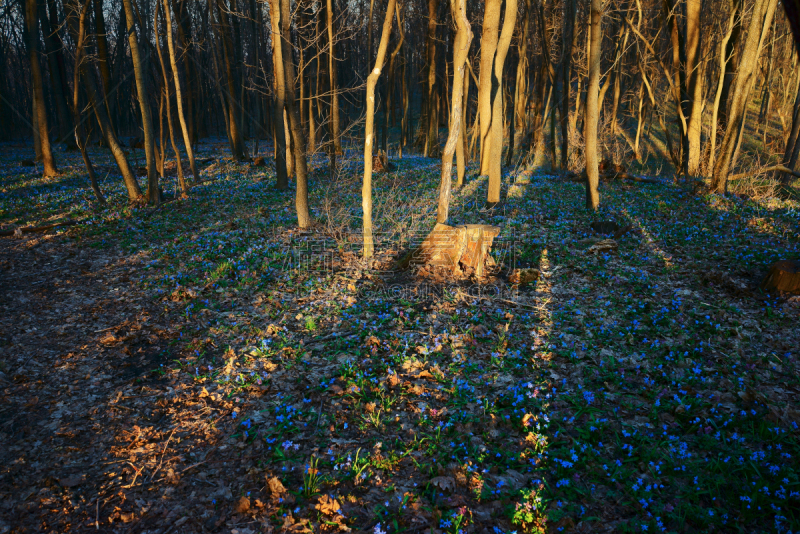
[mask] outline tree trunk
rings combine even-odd
[[[134,21],[134,13],[131,0],[123,0],[127,23],[127,27],[130,50],[133,66],[139,104],[141,113],[147,169],[148,182],[147,197],[149,203],[160,205],[160,197],[158,185],[158,179],[155,166],[154,143],[153,130],[147,91],[145,83],[145,74],[142,63]]]
[[[194,153],[192,146],[191,137],[183,107],[183,99],[173,37],[172,32],[172,21],[169,7],[167,0],[163,0],[165,14],[167,41],[169,52],[170,63],[173,75],[177,105],[178,116],[181,127],[185,148],[193,177],[193,182],[198,183],[200,178],[196,165]],[[169,84],[165,79],[165,85]],[[179,160],[181,156],[177,156]]]
[[[388,83],[386,87],[384,100],[386,111],[384,114],[384,124],[382,142],[382,149],[388,154],[388,139],[389,121],[390,115],[394,117],[393,100],[392,96],[395,91],[395,72],[396,74],[395,61],[397,56],[403,44],[405,37],[402,20],[400,14],[399,3],[395,7],[399,38],[394,49],[390,54]]]
[[[427,89],[424,108],[426,120],[424,134],[424,157],[436,157],[439,151],[438,130],[439,125],[435,101],[436,65],[436,54],[437,48],[436,35],[439,0],[428,0],[428,22],[426,38]]]
[[[183,197],[188,198],[188,188],[183,171],[180,152],[175,141],[170,100],[169,79],[162,53],[159,36],[159,23],[158,19],[159,5],[156,1],[154,13],[154,24],[156,48],[163,77],[166,106],[166,112],[168,123],[169,138],[176,158],[176,165],[179,183]],[[179,84],[173,50],[170,45],[170,57],[172,69],[175,74],[176,97],[179,109],[179,115],[182,119],[181,98],[179,90]],[[166,0],[164,0],[165,20],[166,24],[165,31],[167,35],[167,42],[171,41],[171,26],[170,8]],[[197,180],[197,174],[193,164],[193,154],[188,138],[188,133],[184,126],[186,121],[182,120],[184,138],[192,167],[195,181]],[[162,137],[162,178],[163,176],[163,164],[166,159],[166,151]]]
[[[701,59],[702,54],[701,39],[702,17],[702,0],[686,0],[686,72],[688,104],[687,144],[688,154],[686,155],[688,176],[699,176],[701,172],[701,143],[703,104]]]
[[[492,93],[493,65],[499,37],[499,27],[503,0],[485,0],[484,15],[482,27],[482,35],[480,45],[481,54],[480,63],[480,73],[478,97],[478,107],[480,131],[480,175],[488,175],[490,166],[490,153],[492,138],[490,134],[492,123]]]
[[[468,115],[470,78],[466,75],[463,75],[463,93],[461,111],[461,119],[459,131],[459,135],[456,147],[457,175],[457,187],[461,188],[464,184],[467,155],[466,134],[466,123]],[[465,65],[469,64],[469,58],[465,57]],[[472,33],[470,29],[470,42],[472,39]]]
[[[289,119],[296,183],[296,193],[295,202],[299,228],[306,229],[312,224],[308,203],[307,165],[306,142],[295,95],[295,87],[297,83],[294,64],[292,60],[292,50],[290,28],[291,17],[290,0],[279,0],[281,7],[280,19],[282,32],[282,51],[286,92],[286,111]]]
[[[58,117],[58,141],[66,143],[73,148],[73,142],[74,138],[72,134],[73,127],[67,99],[69,88],[66,82],[64,70],[64,64],[62,52],[63,45],[58,34],[58,18],[53,0],[45,1],[40,5],[39,12],[44,39],[50,77],[50,86]]]
[[[55,177],[58,173],[50,142],[43,84],[39,55],[39,20],[36,0],[25,0],[25,20],[27,28],[28,51],[30,63],[32,94],[32,100],[34,104],[34,110],[33,123],[39,138],[41,154],[41,158],[43,165],[43,177]]]
[[[437,223],[446,223],[449,216],[449,206],[451,191],[452,167],[453,155],[459,143],[459,139],[462,135],[461,121],[463,115],[462,111],[465,73],[465,65],[473,36],[466,14],[466,0],[450,0],[451,13],[457,27],[454,46],[452,93],[449,133],[442,156],[442,168],[438,202]],[[463,149],[463,139],[461,145]]]
[[[107,108],[100,97],[94,78],[93,70],[89,69],[85,61],[81,61],[76,64],[75,82],[79,77],[86,92],[90,105],[94,112],[101,131],[102,136],[110,150],[120,171],[127,190],[129,199],[133,201],[138,200],[143,196],[138,183],[109,119]],[[67,18],[71,35],[74,42],[79,42],[79,35],[80,31],[74,15]]]
[[[72,108],[75,127],[74,131],[75,141],[78,147],[90,178],[91,187],[99,204],[105,205],[106,201],[100,189],[95,171],[87,152],[86,145],[89,139],[85,136],[83,124],[81,120],[80,91],[80,79],[81,65],[83,61],[86,33],[86,19],[90,0],[85,0],[79,15],[79,29],[75,43],[75,63],[73,83],[73,103]],[[65,4],[65,8],[70,7]]]
[[[767,33],[771,25],[778,0],[755,0],[745,43],[742,52],[738,68],[738,74],[733,89],[727,121],[727,128],[720,147],[720,153],[715,165],[711,188],[722,195],[727,191],[728,175],[735,162],[733,157],[734,151],[739,141],[739,135],[750,95],[755,79],[755,71],[762,46]]]
[[[236,161],[244,161],[246,158],[239,117],[241,104],[237,97],[237,79],[235,75],[235,62],[229,15],[223,0],[216,0],[218,20],[223,52],[223,60],[225,64],[228,91],[226,97],[228,108],[229,132],[232,155]]]
[[[488,172],[489,178],[487,201],[490,205],[500,202],[500,195],[502,171],[503,125],[503,72],[505,60],[516,23],[517,7],[517,0],[505,0],[504,18],[501,32],[497,43],[491,76],[491,136]]]
[[[330,113],[331,135],[333,143],[333,149],[332,153],[334,156],[343,154],[342,150],[340,128],[339,105],[337,75],[338,66],[335,59],[335,44],[333,28],[334,13],[333,9],[333,0],[326,0],[327,32],[329,46],[328,63],[331,102],[330,105]]]
[[[280,19],[281,15],[281,0],[270,0],[271,36],[273,55],[273,76],[275,87],[275,102],[273,108],[273,122],[275,126],[274,145],[276,164],[277,186],[280,191],[288,188],[287,149],[287,138],[284,123],[284,112],[286,97],[286,91],[283,56]]]
[[[396,0],[389,0],[383,25],[382,32],[374,68],[367,78],[365,143],[364,148],[364,175],[362,187],[363,230],[363,258],[368,259],[374,255],[374,241],[372,219],[372,169],[374,114],[375,87],[382,70],[392,26],[392,21]]]
[[[587,52],[589,75],[584,123],[585,151],[585,158],[587,178],[586,185],[586,208],[595,211],[599,208],[599,195],[598,191],[599,175],[599,166],[597,148],[597,140],[599,113],[598,105],[602,35],[602,0],[591,0],[590,9],[590,33],[589,48]]]

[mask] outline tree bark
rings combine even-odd
[[[589,75],[584,123],[585,151],[585,158],[587,178],[586,185],[586,208],[595,212],[599,206],[599,195],[598,191],[599,175],[599,166],[597,148],[597,135],[599,115],[598,105],[602,35],[602,0],[591,0],[590,9],[590,33],[589,48],[587,52]]]
[[[273,76],[275,87],[275,100],[273,108],[273,122],[275,126],[274,145],[276,164],[277,186],[280,191],[288,188],[287,150],[287,141],[284,123],[284,112],[286,96],[286,90],[283,57],[280,19],[281,15],[281,0],[270,0],[271,35],[273,55]]]
[[[155,42],[163,79],[169,137],[176,159],[176,165],[179,183],[183,197],[188,198],[188,188],[183,171],[180,152],[175,141],[170,99],[169,78],[164,61],[158,33],[159,22],[158,21],[159,5],[156,1],[154,13]],[[179,115],[182,119],[181,99],[177,77],[177,70],[174,61],[174,55],[171,48],[170,55],[173,71],[175,73],[176,97],[179,109]],[[171,41],[171,18],[169,14],[169,4],[164,0],[165,20],[166,24],[165,31],[167,35],[167,42]],[[193,164],[193,155],[188,138],[188,133],[185,128],[185,121],[182,121],[184,137],[191,164]],[[166,150],[162,139],[161,147],[162,153],[162,178],[163,176],[163,165],[166,159]],[[196,168],[192,165],[195,182],[197,179]]]
[[[75,44],[75,63],[73,83],[73,103],[72,108],[75,127],[74,131],[75,141],[78,147],[90,178],[91,186],[97,200],[100,205],[105,205],[106,201],[100,189],[96,174],[86,148],[88,140],[85,135],[82,121],[80,115],[80,74],[81,70],[80,65],[83,63],[86,34],[86,21],[88,6],[91,0],[85,0],[79,15],[79,30]]]
[[[451,13],[457,27],[454,46],[453,73],[451,107],[449,133],[442,156],[442,165],[438,204],[437,223],[446,223],[449,217],[449,208],[451,189],[453,155],[459,143],[459,138],[463,136],[461,127],[465,72],[465,65],[473,35],[466,14],[466,0],[450,0]],[[461,145],[463,149],[463,138]]]
[[[364,154],[364,175],[362,187],[363,233],[363,258],[368,259],[374,255],[374,242],[372,218],[372,161],[374,137],[372,132],[374,127],[374,110],[375,88],[383,66],[391,30],[396,0],[389,0],[383,25],[381,37],[374,67],[367,79],[366,94],[366,120]]]
[[[193,177],[193,182],[197,183],[200,179],[196,164],[190,133],[183,107],[183,99],[173,37],[172,32],[172,21],[169,7],[167,0],[163,0],[165,16],[167,40],[171,70],[172,70],[175,88],[178,115],[184,142],[185,148]],[[165,85],[168,85],[166,78]],[[169,104],[168,106],[168,115],[169,113]],[[170,133],[172,127],[170,124]],[[177,156],[179,160],[181,156]]]
[[[503,25],[497,44],[491,75],[491,135],[489,163],[488,171],[489,177],[487,200],[488,204],[494,204],[500,201],[501,178],[502,170],[503,126],[503,72],[505,60],[516,23],[517,9],[517,0],[505,0],[505,5]]]
[[[335,57],[335,44],[333,27],[334,13],[333,0],[326,0],[327,34],[329,46],[328,63],[330,90],[330,113],[331,135],[333,142],[332,161],[335,160],[335,156],[343,154],[342,150],[340,130],[339,101],[337,74],[338,67]]]
[[[701,172],[701,141],[703,108],[701,56],[702,0],[686,0],[686,71],[688,104],[689,112],[687,128],[687,167],[686,171],[688,176],[699,176]]]
[[[735,163],[733,155],[735,149],[739,142],[739,134],[743,123],[748,101],[755,79],[755,71],[762,46],[776,9],[777,0],[755,0],[745,43],[742,52],[738,69],[738,73],[731,97],[727,126],[720,148],[719,156],[715,164],[711,188],[722,195],[727,191],[728,175]]]
[[[295,68],[292,58],[292,50],[290,28],[291,17],[290,0],[280,0],[281,8],[280,20],[281,24],[282,50],[286,92],[286,111],[289,119],[296,183],[296,190],[295,203],[299,227],[304,229],[309,227],[312,223],[308,203],[307,165],[306,142],[302,123],[300,119],[299,106],[296,101],[295,88],[297,81],[295,74]]]
[[[486,0],[485,3],[480,46],[481,53],[480,64],[480,72],[478,98],[478,106],[480,133],[480,175],[488,175],[490,166],[490,153],[492,137],[490,135],[492,123],[492,91],[493,65],[499,37],[499,27],[503,0]]]
[[[43,177],[53,177],[58,175],[50,141],[44,94],[43,81],[39,57],[39,20],[36,0],[25,0],[25,20],[27,27],[28,53],[29,57],[31,74],[32,98],[34,105],[33,123],[39,138],[41,157],[43,168]]]
[[[101,131],[102,136],[110,150],[120,171],[127,190],[129,199],[133,201],[139,200],[142,196],[141,189],[115,133],[110,121],[107,108],[103,103],[93,76],[93,70],[88,68],[85,61],[76,62],[76,82],[79,74],[80,80],[85,90],[91,107],[94,112]],[[74,16],[67,17],[70,32],[74,42],[78,42],[79,28]],[[72,7],[73,12],[81,10]]]
[[[158,179],[155,166],[154,141],[152,122],[145,83],[145,74],[142,63],[134,21],[133,0],[123,0],[127,23],[127,27],[130,50],[133,65],[139,104],[141,113],[147,169],[148,182],[147,197],[149,203],[160,205],[160,195],[158,185]]]
[[[239,117],[241,104],[237,96],[237,81],[235,70],[235,62],[229,15],[223,0],[216,0],[217,12],[223,52],[223,60],[225,64],[228,91],[226,97],[228,108],[229,131],[232,156],[238,161],[244,161],[246,158]]]

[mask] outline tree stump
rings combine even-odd
[[[496,264],[489,254],[494,238],[498,236],[501,230],[497,227],[488,225],[470,225],[455,227],[438,223],[422,243],[398,262],[398,268],[405,268],[412,264],[419,265],[426,265],[449,269],[455,275],[467,270],[472,270],[476,276],[480,277],[484,275],[486,266],[492,266]]]
[[[253,161],[252,165],[255,167],[265,167],[267,166],[265,158],[261,156],[257,156]]]
[[[385,172],[393,170],[393,165],[389,161],[387,153],[381,150],[378,150],[377,154],[373,156],[373,172]]]
[[[772,290],[789,293],[800,294],[800,262],[788,260],[781,260],[772,265],[769,272],[761,284],[762,289],[769,291]]]

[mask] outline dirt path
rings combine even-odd
[[[228,481],[207,482],[201,471],[196,483],[181,479],[213,464],[211,452],[219,436],[209,399],[201,399],[193,388],[158,370],[165,361],[164,351],[179,334],[170,330],[167,308],[137,292],[136,276],[144,259],[69,245],[50,235],[32,238],[0,240],[0,444],[0,533],[42,531],[48,532],[87,531],[156,532],[183,526],[192,531],[217,531],[226,517],[210,510],[206,498],[214,492],[231,495]],[[188,511],[202,493],[205,503],[193,513]],[[237,469],[227,471],[235,477]]]

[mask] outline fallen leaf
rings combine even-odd
[[[249,510],[251,505],[248,497],[242,496],[236,504],[235,509],[236,513],[244,514]]]
[[[280,496],[286,493],[286,489],[281,482],[277,477],[273,477],[267,480],[268,486],[272,494],[276,496]]]
[[[341,507],[337,500],[333,498],[328,495],[324,495],[319,498],[319,502],[315,505],[315,509],[326,515],[332,516],[340,514]]]
[[[438,487],[443,490],[448,491],[455,491],[455,481],[452,477],[448,476],[438,476],[431,479],[430,483],[433,485]]]

